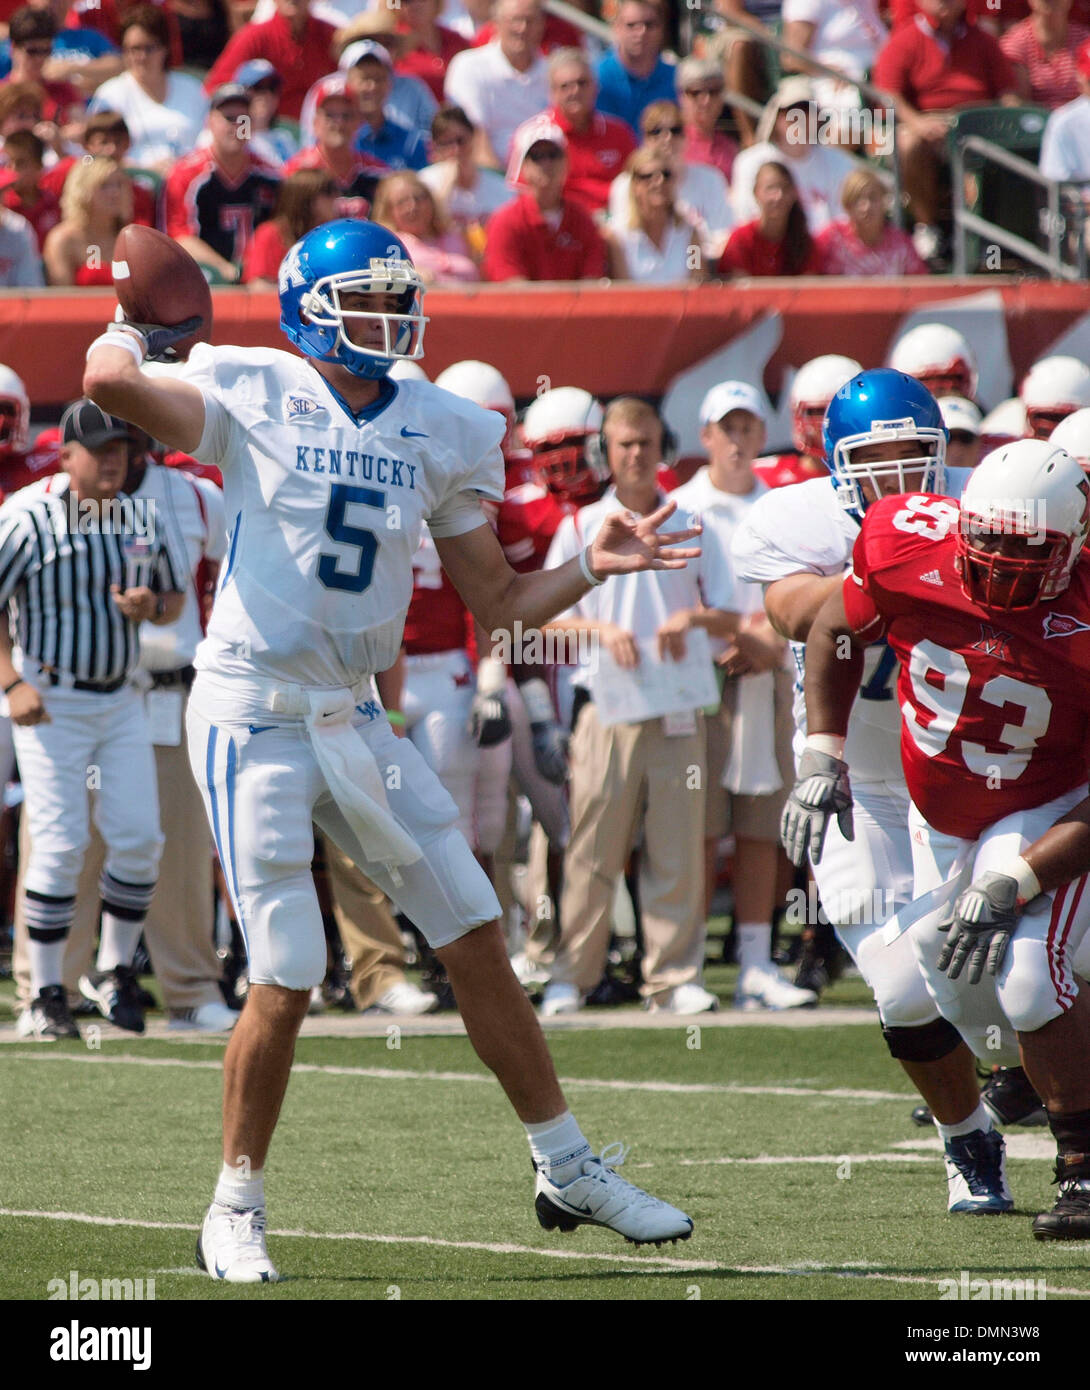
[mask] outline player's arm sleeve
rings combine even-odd
[[[37,555],[36,535],[25,512],[13,510],[0,515],[0,608],[5,607],[12,596],[18,589],[30,570]],[[0,613],[0,621],[6,621],[6,617]]]

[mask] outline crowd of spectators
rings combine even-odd
[[[659,0],[584,0],[584,8],[611,23],[609,46],[544,11],[540,0],[406,0],[397,6],[354,0],[109,0],[34,0],[17,8],[0,0],[0,194],[0,284],[108,284],[108,246],[120,214],[161,228],[187,246],[214,283],[271,283],[273,253],[316,206],[343,216],[377,216],[409,241],[430,282],[602,277],[659,283],[766,274],[913,275],[944,266],[943,227],[949,223],[949,139],[952,119],[967,106],[1030,103],[1051,111],[1041,168],[1053,178],[1090,177],[1090,4],[1085,0],[1029,0],[994,11],[980,0],[717,0],[689,52],[668,26],[677,16]],[[880,135],[863,135],[861,80],[880,88],[897,118],[896,154]],[[65,180],[103,158],[117,165],[88,192],[64,198]],[[912,244],[899,229],[889,193],[892,157],[898,158]],[[762,36],[774,32],[795,49],[770,67]],[[280,186],[305,169],[326,176],[289,190]],[[758,119],[734,94],[761,102]]]

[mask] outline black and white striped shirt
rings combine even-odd
[[[135,668],[139,655],[138,624],[125,619],[111,595],[112,584],[124,589],[146,586],[157,592],[183,591],[187,576],[184,556],[152,525],[146,529],[124,524],[121,518],[133,515],[131,497],[119,492],[112,519],[107,513],[103,530],[89,504],[71,496],[66,475],[59,474],[15,493],[0,509],[0,606],[7,605],[14,624],[16,645],[23,655],[50,671],[84,681],[108,683],[126,676]]]

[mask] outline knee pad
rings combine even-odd
[[[882,1027],[883,1035],[892,1057],[898,1061],[921,1062],[931,1062],[940,1060],[951,1053],[962,1041],[960,1033],[946,1019],[939,1017],[931,1022],[913,1027]]]
[[[1070,1008],[1079,990],[1073,976],[1068,975],[1068,983],[1064,983],[1062,1001],[1056,985],[1050,978],[1034,980],[1013,976],[997,989],[999,1001],[1013,1029],[1019,1033],[1033,1033],[1060,1016]]]
[[[254,983],[275,984],[291,990],[308,991],[323,981],[326,972],[327,952],[324,930],[312,880],[308,872],[266,884],[244,896],[240,917],[250,963],[250,978]]]

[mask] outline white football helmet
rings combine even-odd
[[[464,360],[447,367],[436,379],[435,384],[482,407],[513,415],[515,403],[509,384],[496,367],[481,361]]]
[[[1078,409],[1090,406],[1090,368],[1078,359],[1070,356],[1057,355],[1040,359],[1031,368],[1023,382],[1020,395],[1026,410],[1027,437],[1046,441],[1059,422]]]
[[[978,380],[977,360],[970,344],[960,332],[942,323],[927,323],[913,328],[896,343],[891,352],[888,365],[921,381],[936,398],[952,395],[975,399]]]
[[[1006,443],[1023,438],[1026,434],[1026,417],[1025,406],[1019,397],[1012,397],[1002,402],[985,415],[981,423],[981,446],[985,455]]]
[[[396,380],[405,380],[428,381],[429,379],[423,368],[416,362],[405,359],[397,359],[394,363],[387,375]]]
[[[841,387],[855,375],[863,371],[861,364],[853,359],[837,354],[826,354],[811,359],[800,368],[791,385],[789,397],[792,414],[793,443],[798,451],[817,458],[824,458],[823,428],[825,413],[832,398]]]
[[[993,451],[973,470],[962,496],[955,563],[967,598],[984,606],[1009,611],[1027,609],[1057,596],[1065,590],[1090,528],[1090,484],[1076,460],[1063,449],[1043,440],[1019,440]]]
[[[30,402],[24,383],[10,367],[0,364],[0,449],[22,450],[27,447],[29,440]]]
[[[523,442],[532,452],[551,489],[573,500],[585,500],[596,496],[609,475],[601,443],[601,432],[604,416],[602,406],[590,393],[576,387],[559,387],[545,392],[534,400],[527,410],[522,423]]]
[[[1067,416],[1053,431],[1049,439],[1050,443],[1064,449],[1078,461],[1085,471],[1090,471],[1090,408],[1082,408]]]

